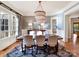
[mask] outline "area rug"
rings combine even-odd
[[[17,48],[13,50],[4,57],[75,57],[73,54],[68,51],[67,52],[65,48],[61,49],[60,48],[57,54],[51,54],[46,56],[46,54],[45,54],[41,51],[38,52],[42,52],[34,56],[30,53],[32,53],[32,49],[28,49],[26,50],[26,54],[23,54],[20,50],[19,45]]]

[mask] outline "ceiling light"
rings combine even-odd
[[[40,22],[44,22],[46,18],[46,13],[43,9],[41,3],[41,1],[39,1],[39,4],[37,10],[33,13],[35,13],[35,19]]]

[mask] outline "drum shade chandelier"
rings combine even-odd
[[[34,13],[35,13],[35,19],[40,22],[45,22],[46,17],[46,13],[43,9],[41,3],[41,1],[39,1],[39,3],[38,7]]]

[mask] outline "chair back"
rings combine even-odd
[[[38,46],[43,46],[45,42],[45,36],[41,35],[40,36],[36,36],[36,41]]]
[[[26,46],[30,46],[33,45],[33,36],[31,35],[26,35],[25,38],[26,42]]]
[[[58,40],[56,36],[49,36],[48,43],[48,45],[54,47],[56,45],[57,45]]]

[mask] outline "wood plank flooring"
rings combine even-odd
[[[66,42],[64,46],[66,46],[64,47],[76,56],[79,57],[79,38],[74,46],[72,41]]]
[[[76,56],[79,57],[79,41],[76,42],[78,43],[74,46],[72,42],[73,41],[68,41],[70,42],[67,42],[64,44],[65,48]],[[0,57],[2,57],[12,50],[13,49],[22,42],[18,41],[16,41],[16,42],[4,50],[2,51],[0,51]]]
[[[4,49],[5,50],[0,51],[0,57],[4,57],[5,55],[11,51],[13,50],[11,49],[13,49],[21,43],[21,41],[17,40],[16,42]]]

